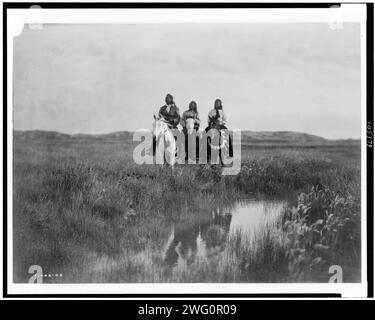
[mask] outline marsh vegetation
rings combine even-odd
[[[14,282],[27,282],[29,265],[39,264],[46,273],[63,274],[61,278],[45,279],[46,282],[303,282],[327,282],[330,276],[328,269],[330,265],[341,265],[345,282],[360,282],[360,221],[360,143],[316,146],[244,143],[242,149],[242,165],[240,173],[234,176],[222,176],[220,166],[198,165],[177,165],[172,171],[168,166],[137,165],[132,162],[133,144],[130,139],[78,137],[74,139],[64,137],[57,139],[14,139],[13,185]]]

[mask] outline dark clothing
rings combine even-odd
[[[210,125],[205,128],[205,132],[207,132],[211,129],[212,129],[223,130],[221,129],[227,130],[227,127],[225,125],[221,125],[212,123]]]
[[[159,117],[163,117],[167,122],[171,128],[176,128],[180,121],[179,109],[178,108],[175,104],[172,104],[168,106],[166,105],[162,106],[159,111]]]
[[[217,108],[210,110],[210,111],[208,115],[208,122],[209,126],[221,125],[220,126],[220,127],[225,126],[226,122],[227,121],[226,116],[222,108]]]

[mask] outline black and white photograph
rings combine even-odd
[[[8,292],[86,293],[90,292],[123,293],[209,293],[310,292],[345,292],[353,296],[367,296],[366,209],[366,5],[349,4],[332,8],[290,9],[171,8],[167,9],[44,9],[37,6],[27,9],[8,10],[8,119],[8,188]]]

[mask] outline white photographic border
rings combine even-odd
[[[7,202],[8,206],[7,219],[7,293],[11,295],[66,294],[70,295],[81,294],[86,295],[93,294],[146,295],[169,294],[208,294],[298,294],[307,293],[311,294],[338,293],[345,297],[367,297],[367,251],[366,212],[367,206],[366,159],[366,4],[342,4],[340,8],[288,9],[254,9],[250,8],[234,9],[221,8],[217,9],[164,9],[160,8],[156,9],[52,9],[7,9],[7,91],[3,93],[7,95],[7,168]],[[110,284],[101,283],[85,284],[17,284],[13,282],[13,220],[12,213],[13,195],[12,191],[13,179],[13,90],[13,38],[21,34],[22,30],[33,25],[50,23],[69,24],[165,23],[305,23],[309,22],[326,23],[334,25],[338,23],[355,22],[360,23],[361,37],[361,190],[361,234],[362,283],[356,283],[219,283],[132,283]]]

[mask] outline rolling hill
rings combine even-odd
[[[292,145],[312,145],[349,144],[358,144],[361,139],[347,139],[331,140],[315,135],[305,133],[288,131],[242,131],[242,143],[249,144],[269,144]],[[94,139],[103,140],[132,140],[133,133],[128,131],[121,131],[103,134],[67,134],[54,131],[32,130],[23,131],[19,130],[15,130],[13,134],[15,140],[72,140],[76,139],[79,140],[83,139],[96,140]]]

